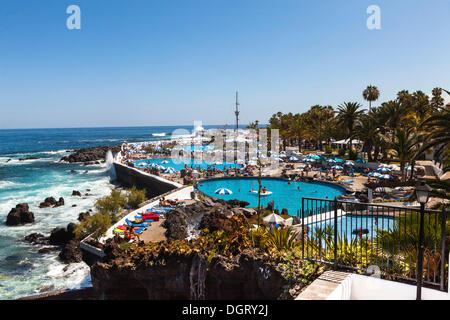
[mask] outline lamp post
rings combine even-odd
[[[419,243],[418,265],[417,270],[417,289],[416,300],[421,300],[421,293],[423,277],[423,265],[424,243],[424,213],[425,205],[428,201],[430,192],[433,189],[424,182],[420,182],[422,183],[415,189],[417,200],[420,204],[420,220]]]

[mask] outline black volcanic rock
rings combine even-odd
[[[78,221],[80,221],[80,222],[91,215],[90,214],[89,212],[88,212],[82,212],[79,214]]]
[[[35,222],[34,213],[29,211],[29,207],[27,203],[22,203],[17,205],[16,206],[16,207],[11,209],[7,217],[6,224],[6,225],[11,226],[22,224],[31,223]]]
[[[24,241],[34,245],[37,244],[48,244],[48,240],[49,238],[44,236],[43,234],[37,233],[33,233],[24,237]]]
[[[120,146],[97,146],[99,147],[86,148],[77,150],[76,152],[71,155],[62,157],[60,161],[65,161],[71,163],[80,162],[86,165],[91,164],[95,164],[95,161],[101,160],[105,159],[108,149],[114,154],[120,152],[121,148]]]
[[[65,204],[64,199],[63,197],[60,197],[58,201],[53,197],[49,197],[45,199],[44,202],[40,203],[39,208],[44,208],[52,206],[53,207],[57,207],[62,206]]]
[[[80,196],[81,198],[81,195],[82,197],[81,192],[74,190],[73,189],[72,196]]]
[[[64,262],[68,264],[71,263],[81,262],[83,258],[83,255],[79,245],[79,242],[75,240],[69,240],[71,241],[67,242],[62,250],[59,254],[59,256]]]
[[[31,160],[35,160],[40,158],[34,157],[27,157],[25,158],[20,158],[19,161]]]
[[[74,239],[74,230],[76,226],[74,223],[69,223],[67,227],[65,228],[54,228],[51,232],[49,242],[52,245],[64,245],[69,242],[69,241]]]
[[[250,204],[249,202],[244,201],[236,199],[231,199],[233,200],[228,200],[227,203],[228,204],[234,207],[237,207],[244,208]]]

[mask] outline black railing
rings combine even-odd
[[[417,276],[416,271],[418,252],[420,209],[400,207],[377,204],[367,204],[325,199],[302,198],[302,209],[299,215],[302,222],[302,254],[303,258],[333,265],[334,269],[341,268],[356,269],[364,271],[379,271],[383,278],[416,282]],[[446,211],[425,210],[425,249],[423,267],[423,283],[431,287],[436,287],[444,291],[448,286],[448,246],[450,239],[448,216]]]

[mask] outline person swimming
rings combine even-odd
[[[252,188],[249,192],[254,192],[256,191]]]
[[[298,191],[302,191],[303,190],[299,187],[297,187]]]

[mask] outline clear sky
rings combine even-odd
[[[360,93],[369,84],[377,85],[381,92],[380,101],[391,99],[402,89],[430,91],[437,86],[450,89],[450,0],[322,0],[318,1],[288,0],[113,0],[0,0],[0,128],[19,128],[156,125],[190,125],[195,120],[202,120],[204,124],[234,124],[234,92],[239,89],[242,123],[258,120],[264,124],[274,112],[303,112],[315,104],[336,106],[345,101],[358,101],[365,104]],[[69,30],[66,26],[66,8],[73,3],[81,8],[81,30]],[[366,8],[373,3],[381,8],[381,30],[368,30]]]

